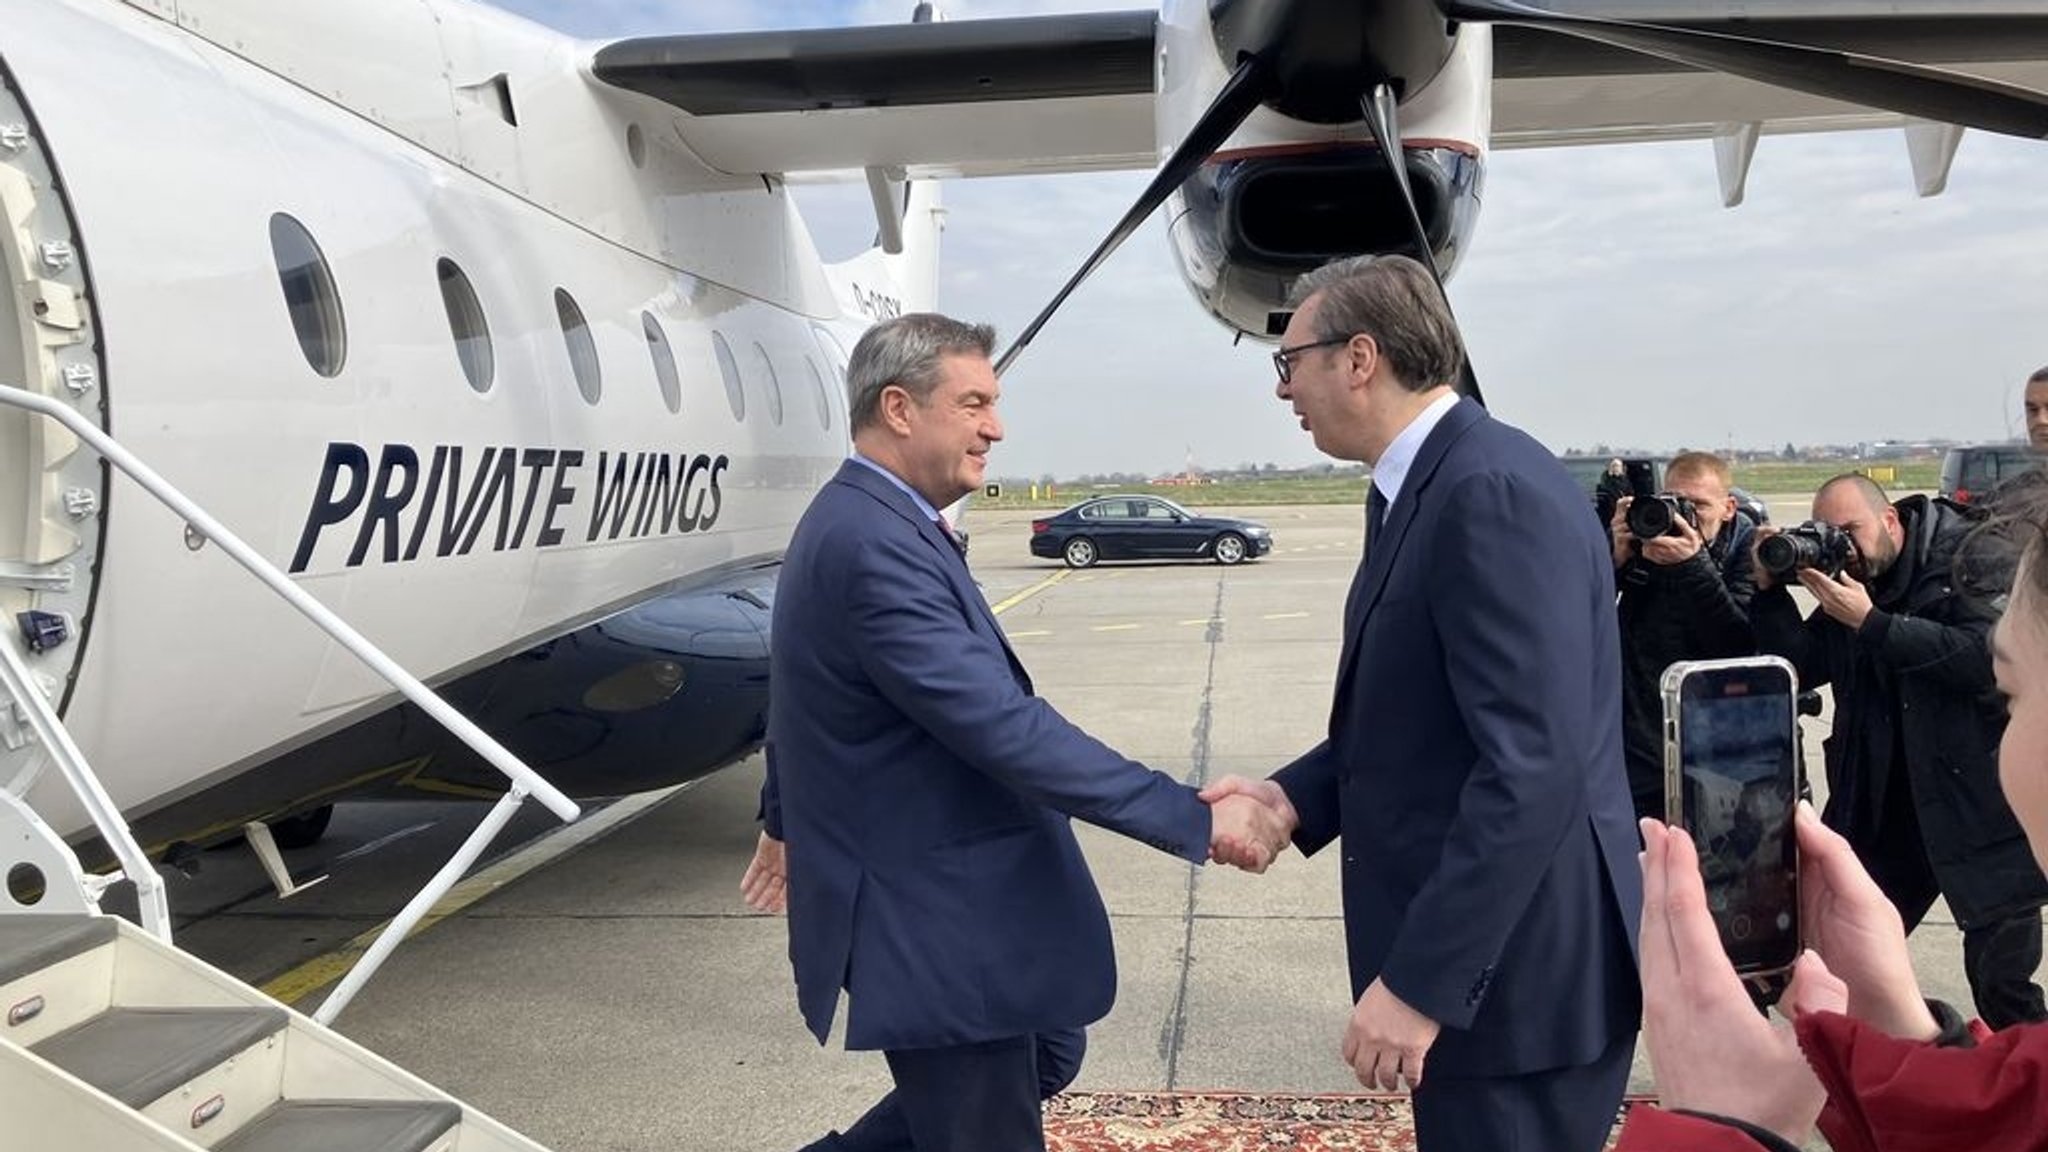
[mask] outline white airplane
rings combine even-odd
[[[1713,136],[1732,201],[1759,133],[1904,125],[1922,190],[1938,191],[1963,127],[2048,137],[2048,0],[1664,0],[1168,0],[1156,11],[581,43],[469,0],[8,0],[0,57],[0,253],[7,263],[0,379],[73,409],[110,434],[572,796],[611,795],[684,780],[738,760],[760,740],[773,568],[807,499],[847,452],[844,359],[867,323],[934,303],[939,177],[1137,167],[1159,175],[1071,286],[1164,202],[1170,243],[1188,286],[1229,335],[1276,336],[1295,276],[1353,252],[1417,251],[1448,274],[1471,236],[1490,149]],[[491,795],[504,781],[153,499],[45,419],[0,405],[0,595],[9,635],[149,849],[206,843],[265,819],[314,835],[336,797],[409,788]],[[876,206],[877,248],[845,264],[821,261],[784,181],[824,173],[866,181]],[[86,814],[9,708],[0,708],[0,779],[69,839],[91,840]]]

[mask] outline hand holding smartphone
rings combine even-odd
[[[1800,953],[1798,862],[1793,810],[1802,790],[1795,715],[1796,676],[1790,664],[1774,656],[1729,660],[1680,662],[1667,668],[1661,683],[1664,704],[1667,823],[1686,829],[1697,845],[1709,906],[1727,954],[1740,975],[1762,975],[1790,968]]]

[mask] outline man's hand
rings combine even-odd
[[[1613,548],[1612,555],[1614,566],[1620,570],[1636,553],[1635,538],[1628,528],[1626,514],[1634,497],[1622,497],[1617,500],[1615,509],[1608,526]]]
[[[1202,801],[1212,806],[1211,859],[1256,873],[1264,870],[1288,845],[1300,822],[1297,813],[1282,787],[1272,780],[1255,780],[1232,775],[1211,783],[1198,794]]]
[[[779,914],[785,911],[787,902],[786,851],[784,843],[763,831],[759,837],[755,853],[744,873],[740,885],[742,897],[747,906],[757,912]]]
[[[1853,630],[1859,629],[1873,608],[1873,603],[1865,587],[1853,577],[1844,572],[1832,578],[1815,569],[1803,568],[1796,573],[1801,583],[1816,599],[1822,611],[1832,619]]]
[[[1797,1146],[1805,1141],[1825,1099],[1825,1091],[1800,1053],[1790,1028],[1769,1022],[1757,1013],[1724,951],[1708,907],[1698,857],[1690,837],[1655,820],[1640,821],[1644,842],[1644,899],[1640,942],[1646,1042],[1662,1106],[1727,1116],[1765,1128]],[[1780,1008],[1790,1013],[1844,1010],[1849,992],[1813,953],[1802,954]]]
[[[1411,1091],[1423,1082],[1425,1059],[1440,1031],[1440,1025],[1404,1002],[1376,978],[1359,1000],[1352,1012],[1343,1043],[1343,1059],[1351,1066],[1361,1086],[1396,1092],[1404,1080]]]
[[[1705,542],[1698,530],[1682,516],[1673,522],[1673,532],[1642,543],[1641,555],[1651,563],[1661,566],[1669,566],[1689,561],[1701,551]]]
[[[1809,804],[1801,802],[1794,821],[1800,856],[1800,886],[1802,927],[1807,941],[1848,985],[1848,1014],[1890,1035],[1906,1039],[1932,1040],[1940,1028],[1922,997],[1912,968],[1900,914],[1860,864],[1848,842],[1823,824]]]

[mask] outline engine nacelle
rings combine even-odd
[[[1219,158],[1198,171],[1169,198],[1170,239],[1183,279],[1208,311],[1235,330],[1260,339],[1278,338],[1289,319],[1288,295],[1297,277],[1331,260],[1370,253],[1417,255],[1400,194],[1382,153],[1370,146],[1289,147]],[[1439,268],[1448,276],[1466,247],[1478,216],[1484,168],[1479,156],[1455,147],[1406,148],[1404,162],[1428,241]]]

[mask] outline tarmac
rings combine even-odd
[[[736,884],[755,842],[759,757],[614,818],[613,828],[561,851],[545,819],[522,818],[526,845],[491,867],[433,927],[406,944],[339,1019],[340,1030],[553,1148],[571,1152],[792,1150],[856,1116],[889,1088],[881,1055],[818,1046],[797,1015],[782,919],[745,910]],[[971,565],[1042,695],[1069,718],[1132,757],[1194,784],[1229,773],[1266,774],[1315,744],[1324,730],[1338,652],[1341,608],[1362,542],[1359,508],[1317,506],[1241,510],[1273,527],[1275,553],[1252,563],[1109,564],[1074,572],[1027,554],[1029,513],[974,513]],[[1338,1049],[1349,1006],[1334,849],[1307,860],[1290,852],[1264,877],[1191,865],[1085,825],[1081,839],[1112,915],[1121,979],[1116,1009],[1090,1031],[1090,1051],[1076,1088],[1100,1090],[1224,1089],[1341,1092],[1358,1088]],[[399,906],[478,815],[482,805],[349,805],[324,844],[291,857],[295,871],[329,871],[335,879],[285,905],[259,894],[240,861],[208,862],[213,897],[172,893],[189,914],[180,940],[247,978],[309,988],[324,956]],[[1968,1008],[1959,932],[1941,906],[1911,939],[1925,992]],[[1817,779],[1825,718],[1806,721],[1810,773]],[[1633,1090],[1655,1089],[1639,1049]]]

